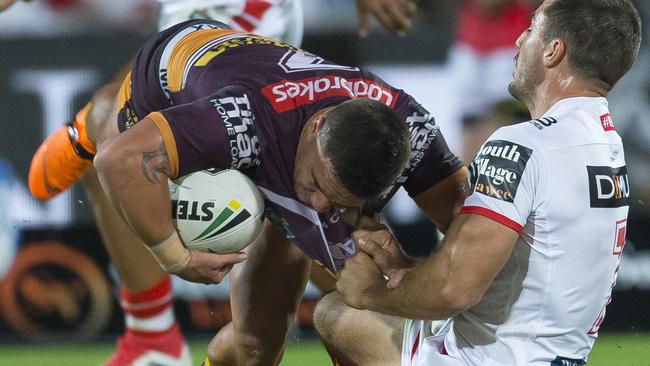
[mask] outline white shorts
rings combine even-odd
[[[252,32],[285,42],[297,47],[301,44],[303,32],[303,18],[301,0],[159,0],[160,5],[159,24],[159,29],[164,29],[170,26],[186,20],[198,18],[207,18],[216,20],[224,23],[235,29]]]
[[[413,320],[407,319],[405,323],[404,335],[402,349],[402,366],[465,366],[462,361],[447,355],[444,342],[452,323],[450,320],[444,321],[433,321]]]

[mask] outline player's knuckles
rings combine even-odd
[[[368,241],[373,241],[378,245],[382,247],[384,247],[390,244],[390,243],[393,239],[391,233],[386,229],[383,229],[369,233],[366,237]]]
[[[379,250],[379,245],[373,240],[366,237],[365,237],[358,241],[359,245],[359,249],[364,252],[372,256],[376,255],[378,250]]]
[[[358,243],[361,239],[368,236],[371,232],[371,231],[364,229],[359,229],[352,232],[352,239],[356,242]]]

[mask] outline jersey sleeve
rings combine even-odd
[[[186,104],[175,106],[156,112],[151,113],[148,117],[152,119],[159,129],[168,152],[173,178],[196,171],[211,168],[246,170],[259,164],[259,146],[255,126],[255,117],[253,97],[247,89],[237,86],[228,86],[211,95]]]
[[[435,123],[435,119],[428,111],[409,96],[403,108],[396,108],[396,113],[407,125],[410,133],[411,143],[411,153],[408,166],[398,179],[395,185],[386,190],[380,197],[365,204],[363,210],[364,214],[378,213],[402,185],[410,196],[415,197],[454,173],[462,167],[462,163],[456,155],[451,152],[439,127]]]
[[[494,220],[520,233],[530,214],[535,209],[536,194],[539,189],[540,177],[544,168],[541,151],[533,149],[534,143],[528,138],[512,132],[516,129],[511,127],[497,130],[481,147],[474,159],[469,166],[469,177],[471,188],[470,194],[465,201],[460,213],[483,215]]]
[[[411,137],[411,154],[408,167],[400,179],[405,189],[412,198],[416,196],[454,173],[462,167],[462,162],[449,148],[443,135],[433,116],[423,107],[412,99],[408,106],[407,113],[404,119],[409,129]]]

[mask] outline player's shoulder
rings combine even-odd
[[[488,138],[487,142],[494,141],[501,141],[510,142],[527,148],[533,150],[543,150],[543,144],[538,130],[532,125],[531,121],[528,121],[502,127],[498,129]]]

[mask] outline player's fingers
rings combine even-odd
[[[392,235],[387,227],[383,226],[377,230],[371,232],[367,235],[365,237],[374,241],[379,244],[380,248],[387,249],[392,245],[393,239]]]
[[[369,15],[367,9],[362,9],[360,6],[358,9],[358,33],[361,38],[364,38],[368,36],[369,32]]]
[[[382,269],[382,271],[386,270],[388,266],[391,262],[390,253],[381,248],[380,244],[369,238],[362,238],[360,241],[360,251],[366,254],[371,257],[374,262]]]
[[[417,5],[414,1],[408,0],[400,0],[400,4],[402,11],[406,16],[411,17],[417,12]]]
[[[380,24],[392,33],[396,33],[398,30],[395,25],[392,18],[390,11],[386,8],[391,6],[384,4],[377,8],[373,9],[373,14]]]
[[[356,261],[362,264],[367,264],[374,261],[373,260],[372,257],[368,254],[364,252],[359,252],[352,258]]]
[[[374,259],[376,257],[380,255],[382,251],[380,244],[368,236],[364,236],[357,241],[359,245],[359,250],[365,253]]]
[[[398,2],[391,2],[384,6],[385,11],[388,15],[392,26],[390,30],[397,35],[402,36],[404,35],[406,30],[410,28],[411,24],[411,21],[407,15],[403,12],[402,8]]]
[[[240,263],[247,259],[247,254],[243,252],[237,252],[239,253],[221,254],[217,254],[215,258],[213,263],[215,268],[220,268],[229,265]]]
[[[401,282],[403,278],[407,271],[403,269],[398,269],[389,275],[389,279],[387,283],[387,287],[393,289],[391,288],[396,288]]]
[[[366,229],[375,226],[377,223],[374,218],[369,216],[363,215],[361,215],[358,220],[357,223],[357,229]]]
[[[217,284],[221,282],[230,271],[233,267],[232,263],[231,265],[226,265],[216,270],[216,275],[215,273],[214,280],[215,280]]]
[[[352,232],[352,239],[356,242],[358,243],[359,239],[360,239],[370,234],[371,232],[371,231],[364,229],[357,229]]]
[[[233,264],[230,264],[222,266],[220,268],[216,268],[215,271],[219,273],[223,273],[224,275],[228,273],[232,269],[234,265]]]

